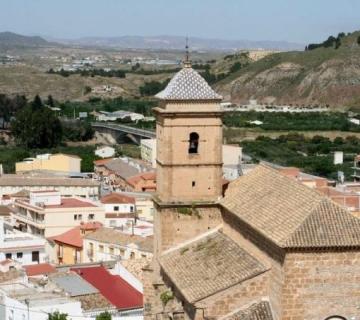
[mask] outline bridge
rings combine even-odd
[[[140,143],[140,139],[143,138],[147,138],[149,139],[156,138],[156,134],[155,131],[141,129],[125,125],[117,124],[113,124],[102,122],[94,122],[90,125],[95,129],[103,131],[107,133],[113,134],[114,136],[125,135],[129,138],[134,142],[138,144]]]

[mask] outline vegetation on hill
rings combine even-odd
[[[62,127],[61,123],[52,110],[44,106],[38,94],[31,103],[16,113],[15,119],[11,124],[11,131],[18,144],[28,148],[46,148],[58,146],[62,140]]]
[[[105,111],[110,112],[121,110],[139,113],[148,116],[152,115],[152,108],[156,106],[157,101],[146,99],[127,99],[119,97],[112,99],[103,99],[95,97],[91,97],[86,101],[67,101],[63,103],[59,102],[55,104],[61,109],[61,116],[73,117],[75,111],[76,116],[81,112]]]
[[[328,104],[333,107],[360,107],[360,46],[358,42],[360,31],[344,36],[340,34],[335,40],[331,39],[315,48],[311,45],[311,50],[300,52],[287,52],[275,53],[248,65],[236,72],[231,74],[216,84],[216,88],[222,95],[236,103],[247,103],[249,99],[256,99],[261,102],[280,104]],[[340,41],[340,45],[335,44]]]
[[[360,126],[350,122],[346,113],[334,112],[322,113],[318,112],[300,113],[278,112],[274,113],[270,112],[260,112],[250,111],[248,112],[236,112],[226,113],[223,119],[225,125],[229,127],[245,127],[258,128],[263,130],[292,131],[334,131],[332,130],[341,131],[360,132]],[[257,125],[249,122],[256,120],[263,122],[263,124]]]
[[[345,139],[340,137],[336,138],[332,141],[330,139],[320,136],[316,136],[310,139],[298,134],[288,134],[275,139],[262,136],[253,141],[243,141],[241,144],[245,153],[251,155],[255,161],[263,160],[286,166],[294,166],[300,168],[305,172],[333,179],[337,179],[337,171],[343,171],[347,179],[351,180],[352,169],[354,156],[360,152],[360,139],[353,137],[349,137]],[[333,165],[333,151],[344,151],[344,165]]]

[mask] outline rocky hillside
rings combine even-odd
[[[272,103],[313,104],[317,103],[328,104],[333,107],[341,107],[348,106],[360,109],[360,30],[346,36],[341,34],[339,38],[330,38],[321,45],[312,45],[315,49],[299,52],[284,52],[271,55],[251,64],[232,74],[216,84],[216,88],[225,98],[235,103],[244,103],[253,98],[261,102]]]

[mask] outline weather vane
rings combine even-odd
[[[189,57],[189,49],[188,40],[188,36],[186,36],[186,40],[185,53],[185,57],[184,66],[187,67],[191,67],[191,63]]]

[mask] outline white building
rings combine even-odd
[[[133,197],[127,196],[120,193],[111,193],[101,198],[101,202],[104,208],[105,212],[105,227],[121,227],[126,225],[130,220],[133,224],[136,218],[136,213],[135,198]]]
[[[141,158],[151,164],[154,169],[156,166],[156,139],[141,139],[140,145],[141,153]]]
[[[30,192],[30,199],[24,200],[16,200],[12,208],[14,217],[23,229],[32,234],[48,237],[54,236],[65,232],[85,222],[97,221],[104,224],[105,214],[103,207],[91,201],[80,198],[67,198],[61,197],[60,193],[55,191],[43,191],[41,192]]]
[[[224,145],[222,146],[223,154],[223,177],[227,180],[231,181],[237,179],[240,175],[241,170],[240,169],[242,161],[242,148],[237,145]]]
[[[47,258],[45,251],[46,240],[42,238],[26,233],[14,229],[5,223],[3,219],[0,218],[0,261],[5,261],[3,260],[9,259],[13,260],[20,265],[29,265],[41,263],[45,262]]]
[[[39,175],[28,176],[12,174],[0,175],[0,199],[5,195],[11,195],[24,190],[28,191],[51,190],[56,190],[60,192],[61,196],[66,197],[81,197],[95,200],[99,198],[100,186],[99,182],[90,179],[76,178],[69,178],[49,176]]]
[[[102,111],[99,111],[99,115],[97,117],[97,121],[115,121],[119,119],[121,120],[128,119],[134,122],[144,119],[144,115],[137,113],[121,110],[113,112]]]
[[[108,146],[102,146],[104,147],[100,147],[95,150],[95,155],[102,158],[110,158],[115,156],[115,148]]]
[[[18,281],[0,285],[0,319],[7,320],[48,320],[48,314],[57,311],[68,314],[68,318],[66,319],[73,320],[83,318],[83,311],[81,307],[81,302],[73,300],[68,297],[63,293],[56,292],[55,290],[49,291],[42,289],[36,288],[25,282],[20,279]]]
[[[126,234],[115,229],[103,227],[87,235],[83,239],[84,262],[97,262],[113,260],[121,260],[145,258],[151,259],[153,252],[153,237],[143,237],[130,234]]]

